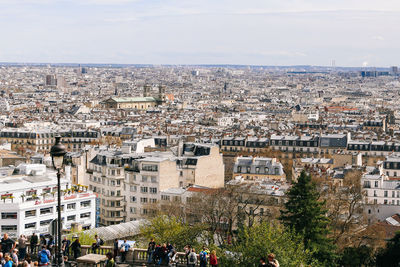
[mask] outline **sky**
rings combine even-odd
[[[400,64],[400,0],[395,0],[0,0],[0,62],[102,63],[147,64],[229,64],[252,65],[311,65],[330,66],[333,60],[337,66],[356,66],[385,67]]]

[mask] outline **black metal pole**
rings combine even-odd
[[[62,227],[61,214],[61,181],[60,183],[61,176],[60,169],[58,169],[57,172],[57,180],[58,204],[58,212],[57,231],[57,254],[56,256],[57,260],[57,264],[58,266],[62,266],[63,258],[62,259],[61,248],[61,233]]]

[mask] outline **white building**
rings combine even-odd
[[[8,233],[13,239],[21,234],[30,235],[34,232],[41,234],[48,233],[51,221],[57,217],[57,178],[55,172],[47,170],[44,164],[21,164],[16,170],[20,173],[10,176],[0,177],[0,193],[1,197],[0,212],[1,214],[0,227],[1,234]],[[82,225],[84,229],[89,229],[95,227],[96,195],[91,192],[81,189],[72,192],[70,180],[61,178],[61,189],[63,193],[62,200],[62,217],[64,229],[69,229],[72,223],[78,223]],[[70,192],[66,192],[69,188]]]

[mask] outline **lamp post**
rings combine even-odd
[[[57,227],[57,249],[56,262],[58,266],[61,266],[63,262],[63,258],[61,252],[61,230],[62,226],[61,217],[61,185],[60,181],[61,177],[61,168],[63,167],[64,157],[66,153],[66,149],[64,145],[60,141],[61,137],[56,135],[55,140],[55,144],[51,147],[50,154],[52,158],[53,167],[57,170],[57,191],[58,199],[57,210],[58,214]]]

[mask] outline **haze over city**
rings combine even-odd
[[[0,45],[0,62],[102,63],[153,64],[231,64],[254,65],[316,65],[329,66],[333,63],[338,66],[365,66],[380,67],[394,65],[400,60],[398,49],[400,42],[400,35],[396,33],[400,22],[400,2],[393,0],[375,1],[371,0],[305,1],[252,0],[248,1],[230,0],[179,1],[108,0],[67,1],[59,0],[1,0],[0,5],[0,31],[2,38]]]

